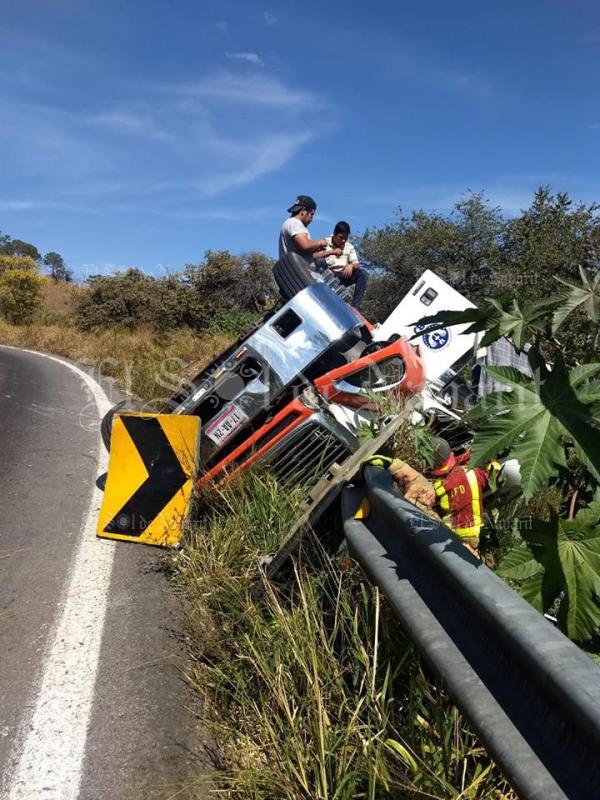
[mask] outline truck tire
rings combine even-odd
[[[124,409],[127,401],[121,401],[111,408],[102,419],[100,429],[102,441],[107,451],[110,452],[110,443],[113,419],[116,413]]]
[[[353,287],[344,287],[329,269],[320,274],[311,269],[311,262],[296,253],[288,253],[276,263],[273,269],[274,278],[279,288],[281,296],[286,302],[305,288],[320,282],[326,283],[337,294],[345,300],[349,299],[353,291]]]

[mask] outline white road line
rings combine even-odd
[[[101,491],[94,486],[78,549],[71,567],[43,670],[39,691],[21,739],[15,747],[13,760],[19,760],[7,782],[4,796],[10,800],[76,800],[79,793],[87,734],[91,713],[115,548],[114,543],[97,540],[95,534],[97,515],[101,501]],[[99,419],[107,412],[111,405],[101,386],[88,374],[74,365],[59,358],[26,350],[30,353],[58,362],[78,375],[94,397]],[[108,460],[98,432],[97,460],[98,474],[106,471]]]

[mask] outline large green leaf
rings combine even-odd
[[[566,317],[576,309],[581,307],[594,323],[598,323],[600,319],[600,272],[588,272],[580,267],[581,285],[575,284],[555,275],[556,280],[571,290],[563,297],[560,305],[553,314],[552,331],[556,332]]]
[[[578,513],[573,520],[561,520],[559,528],[558,543],[558,552],[565,581],[565,595],[559,611],[559,617],[570,638],[584,641],[592,638],[600,629],[600,529],[598,522],[600,515],[600,503],[596,502]]]
[[[589,405],[595,418],[600,418],[600,380],[589,380],[600,373],[600,363],[592,363],[578,366],[572,369],[569,374],[572,387],[577,388],[577,394],[581,401]]]
[[[513,548],[503,559],[500,566],[498,567],[497,572],[501,577],[516,580],[526,580],[534,576],[544,572],[544,566],[539,557],[539,553],[534,552],[530,547],[525,545]]]
[[[511,367],[486,367],[487,373],[514,391],[496,393],[482,399],[464,418],[479,421],[472,448],[471,464],[482,464],[508,448],[520,464],[523,495],[529,500],[549,478],[557,474],[559,467],[566,467],[564,444],[566,439],[574,443],[591,471],[600,479],[600,431],[596,412],[597,398],[584,381],[597,372],[587,365],[569,374],[560,355],[551,371],[535,348],[531,348],[527,356],[534,375],[530,377]]]
[[[519,590],[528,601],[540,611],[547,611],[556,600],[560,598],[558,616],[561,627],[568,636],[577,641],[588,641],[600,634],[600,501],[595,501],[578,513],[573,520],[562,520],[554,516],[550,522],[534,521],[529,529],[520,530],[524,542],[508,553],[502,561],[497,572],[501,577],[518,582]]]
[[[576,641],[588,641],[600,634],[600,501],[596,500],[577,514],[573,520],[558,519],[555,514],[549,522],[534,520],[528,529],[523,527],[528,520],[520,520],[523,543],[509,552],[502,561],[497,571],[498,576],[517,582],[521,593],[538,611],[547,611],[559,597],[558,622],[568,636]]]
[[[519,582],[519,591],[531,605],[541,612],[546,612],[558,598],[564,586],[564,578],[558,556],[557,544],[558,532],[558,519],[554,517],[550,522],[525,520],[517,521],[522,526],[528,526],[522,532],[523,544],[511,550],[503,559],[497,570],[498,576]]]

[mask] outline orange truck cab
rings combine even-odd
[[[279,474],[277,464],[285,462],[285,472],[308,483],[333,462],[342,460],[358,446],[355,426],[345,421],[340,422],[330,410],[331,404],[346,405],[356,411],[355,422],[368,422],[372,405],[372,392],[419,391],[425,382],[417,350],[405,339],[396,336],[389,342],[373,342],[374,328],[362,314],[350,306],[324,283],[316,283],[303,289],[270,315],[246,337],[239,340],[170,399],[169,410],[175,414],[196,414],[201,420],[200,455],[200,482],[206,482],[224,474],[244,468],[260,460],[273,461],[273,470]]]

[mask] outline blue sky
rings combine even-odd
[[[483,190],[510,215],[529,204],[534,187],[546,183],[583,201],[599,200],[600,103],[599,96],[600,4],[592,0],[438,1],[303,2],[236,0],[120,0],[0,0],[0,231],[35,243],[41,251],[59,250],[78,276],[136,266],[157,275],[199,261],[206,249],[259,250],[275,255],[278,231],[287,207],[298,193],[312,194],[319,204],[313,234],[325,235],[337,219],[347,219],[355,232],[392,220],[396,206],[447,211],[464,190]]]

